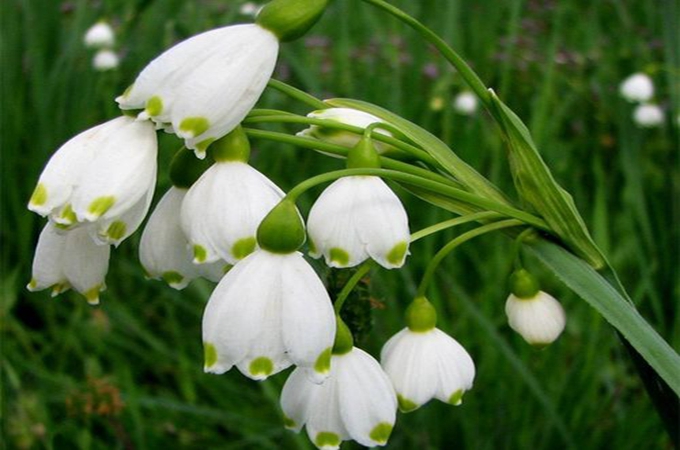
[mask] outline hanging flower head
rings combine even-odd
[[[86,47],[100,49],[104,48],[108,49],[113,47],[115,43],[115,34],[110,24],[105,21],[99,21],[87,30],[83,38],[84,43]]]
[[[664,114],[662,108],[655,104],[642,104],[637,106],[633,112],[633,118],[635,123],[639,126],[645,128],[653,128],[662,125],[664,120]]]
[[[619,92],[623,98],[630,102],[646,102],[652,99],[654,92],[654,86],[650,77],[643,73],[635,73],[626,78],[621,84],[619,88]]]

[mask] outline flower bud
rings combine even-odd
[[[270,252],[275,253],[285,254],[294,252],[303,245],[306,239],[305,227],[301,217],[293,201],[288,199],[283,199],[278,205],[273,208],[260,224],[257,230],[257,241],[260,247]]]
[[[257,17],[256,22],[259,25],[275,34],[281,42],[285,42],[294,40],[305,34],[318,20],[325,10],[328,0],[273,0],[262,8]]]

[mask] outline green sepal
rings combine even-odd
[[[380,158],[378,153],[371,138],[363,135],[359,142],[348,152],[347,161],[347,169],[366,168],[381,168]]]
[[[261,248],[273,253],[286,254],[294,252],[300,248],[304,243],[306,238],[306,233],[304,224],[295,204],[292,200],[284,198],[281,202],[274,207],[263,220],[259,226],[257,232],[257,242]]]
[[[509,286],[510,290],[517,298],[524,299],[530,299],[535,297],[538,293],[540,289],[540,285],[537,279],[528,271],[522,268],[517,270],[512,273],[509,279]]]
[[[433,305],[424,297],[417,297],[408,307],[405,314],[406,323],[409,329],[414,332],[426,332],[436,328],[437,314]]]
[[[354,342],[352,334],[348,326],[344,322],[339,315],[336,315],[336,332],[334,344],[332,354],[337,355],[342,355],[348,353],[352,350],[354,346]]]
[[[209,158],[201,160],[197,158],[192,150],[182,147],[174,156],[170,164],[169,176],[172,183],[175,187],[187,189],[191,187],[206,170],[213,164],[213,160]]]
[[[250,156],[250,144],[247,136],[242,126],[239,125],[227,135],[212,143],[209,148],[209,153],[216,162],[225,162],[234,161],[247,163]]]
[[[256,19],[256,23],[262,27],[274,33],[281,42],[286,42],[294,40],[302,36],[319,20],[328,4],[328,0],[273,0],[263,7]]]

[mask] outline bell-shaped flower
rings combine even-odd
[[[98,71],[107,71],[115,69],[120,65],[120,59],[117,53],[109,49],[102,49],[97,52],[93,58],[92,63],[93,68]]]
[[[185,234],[193,249],[195,263],[211,263],[221,259],[230,264],[234,264],[252,252],[257,246],[255,234],[258,226],[267,213],[280,201],[284,194],[278,187],[262,174],[244,162],[236,161],[218,161],[204,173],[189,190],[182,204],[181,215],[181,223]]]
[[[97,245],[91,238],[87,227],[82,227],[67,231],[58,230],[52,222],[48,222],[40,235],[33,262],[32,273],[32,278],[27,287],[31,292],[51,288],[53,296],[72,288],[86,297],[88,303],[96,305],[99,301],[99,292],[105,289],[105,276],[108,270],[110,251],[110,245]]]
[[[619,92],[623,98],[630,102],[646,102],[652,99],[654,92],[654,86],[650,77],[643,73],[635,73],[626,78],[621,84],[619,88]]]
[[[337,180],[324,190],[312,207],[309,214],[307,227],[310,240],[310,255],[314,257],[324,256],[327,264],[332,267],[342,268],[356,266],[370,257],[387,269],[402,267],[408,252],[410,238],[407,214],[399,199],[379,177],[371,176],[349,176]]]
[[[652,104],[643,104],[637,106],[633,112],[633,121],[639,126],[645,128],[653,128],[662,125],[664,120],[664,114],[662,109],[658,105]]]
[[[332,354],[330,376],[323,384],[313,384],[299,367],[293,372],[285,383],[281,396],[281,404],[285,417],[285,426],[298,433],[304,425],[311,441],[320,449],[338,449],[344,440],[353,440],[367,447],[382,446],[386,444],[396,420],[397,399],[391,382],[376,360],[361,349],[354,347],[344,354]]]
[[[257,250],[236,264],[222,279],[211,296],[203,315],[203,338],[205,354],[205,371],[218,374],[228,371],[235,365],[245,375],[253,379],[262,380],[294,364],[305,369],[308,376],[316,382],[321,382],[328,375],[331,349],[333,345],[335,332],[335,317],[329,296],[319,277],[299,252],[285,253],[274,253],[264,250]]]
[[[477,111],[478,107],[478,101],[476,96],[471,92],[466,91],[459,94],[454,98],[453,103],[454,110],[459,113],[463,115],[472,115]]]
[[[89,48],[104,49],[112,48],[115,43],[115,35],[113,30],[109,23],[105,21],[99,21],[88,29],[85,34],[83,39],[85,46]]]
[[[180,213],[182,202],[188,190],[181,188],[171,187],[162,198],[152,213],[143,231],[140,243],[140,260],[148,277],[155,279],[162,279],[175,289],[182,289],[188,285],[190,281],[198,277],[203,277],[215,282],[219,281],[224,274],[226,266],[225,261],[220,261],[210,264],[197,265],[192,263],[193,256],[188,242],[180,226]]]
[[[565,328],[566,320],[566,315],[560,303],[552,296],[542,291],[538,291],[535,295],[523,298],[511,293],[505,304],[505,310],[510,327],[524,338],[529,344],[537,346],[545,346],[556,340]]]
[[[152,119],[158,126],[172,131],[185,140],[186,146],[195,151],[199,158],[203,158],[208,145],[228,133],[240,123],[258,100],[272,74],[278,54],[278,40],[273,33],[255,24],[244,24],[219,28],[199,34],[179,43],[163,53],[145,67],[130,88],[121,96],[116,99],[121,109],[144,109],[138,119]]]
[[[51,157],[41,175],[28,205],[29,209],[43,216],[47,216],[61,227],[66,228],[85,223],[106,223],[107,227],[119,221],[125,221],[124,234],[129,235],[139,224],[139,210],[146,211],[144,206],[148,207],[148,197],[155,184],[157,144],[156,135],[152,126],[127,117],[120,117],[81,133],[67,142]],[[112,236],[110,242],[119,242],[118,238]],[[122,226],[116,225],[119,235]],[[105,238],[107,233],[100,233]]]

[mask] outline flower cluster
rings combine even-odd
[[[83,40],[85,47],[97,50],[93,58],[92,63],[93,68],[98,71],[107,71],[115,69],[120,65],[120,59],[118,55],[114,50],[115,46],[115,34],[110,24],[105,21],[99,21],[88,29],[85,34]]]
[[[639,126],[645,128],[652,128],[660,126],[664,120],[664,113],[660,106],[652,101],[655,91],[653,81],[647,74],[641,73],[635,73],[626,78],[620,85],[619,90],[621,96],[629,102],[637,104],[633,112],[633,120]]]

